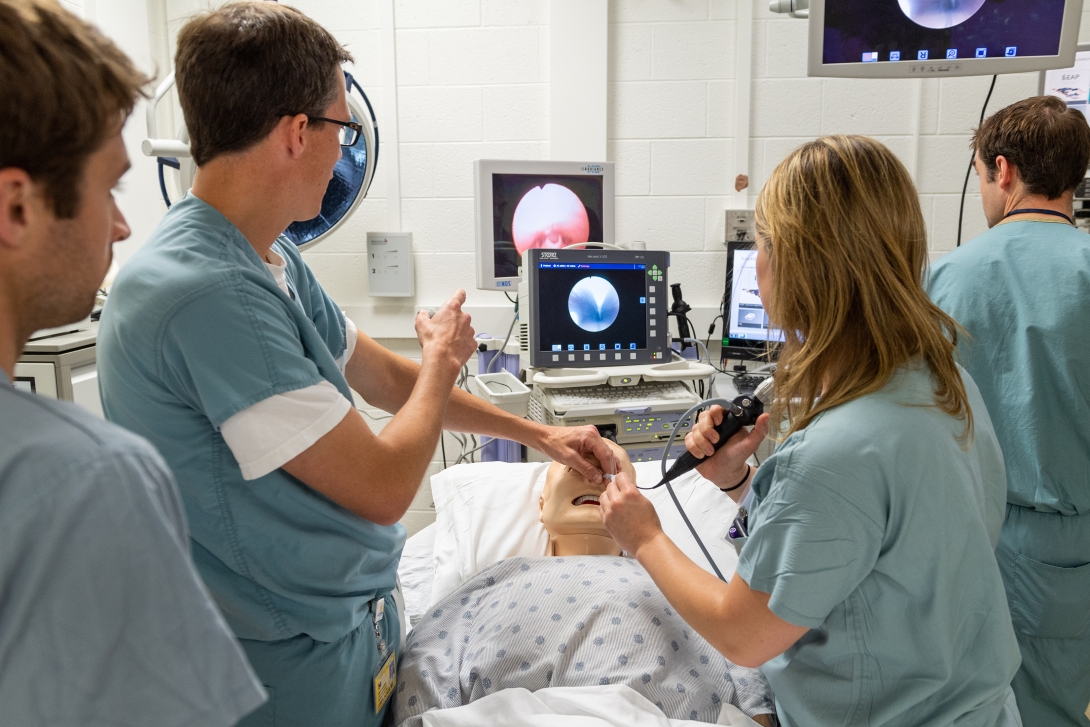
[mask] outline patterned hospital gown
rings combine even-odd
[[[418,725],[425,710],[465,705],[501,689],[519,687],[534,691],[543,688],[625,684],[658,706],[668,718],[716,722],[724,700],[751,716],[774,712],[772,694],[760,671],[737,666],[725,659],[679,617],[637,561],[619,556],[510,558],[481,571],[428,612],[409,635],[409,645],[401,660],[394,723],[407,727]]]

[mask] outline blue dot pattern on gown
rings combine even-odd
[[[425,710],[464,705],[498,690],[519,687],[534,691],[548,687],[627,684],[659,707],[667,717],[715,723],[724,701],[753,716],[773,711],[771,690],[759,671],[736,666],[719,654],[676,614],[636,561],[626,558],[588,556],[559,558],[509,558],[477,574],[432,609],[412,630],[409,649],[401,656],[394,709],[394,725],[417,727]]]

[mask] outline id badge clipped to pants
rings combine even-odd
[[[373,602],[374,622],[376,644],[378,651],[378,667],[373,680],[374,693],[375,713],[380,713],[394,692],[397,681],[397,667],[396,650],[392,647],[388,647],[382,636],[379,624],[384,620],[385,596],[376,598]]]

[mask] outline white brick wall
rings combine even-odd
[[[608,157],[617,164],[617,239],[673,251],[672,281],[683,283],[686,299],[695,306],[718,306],[722,294],[723,214],[733,190],[735,3],[754,2],[753,84],[750,203],[775,165],[794,147],[823,133],[864,133],[886,142],[917,175],[932,250],[936,256],[954,247],[960,190],[969,158],[968,134],[978,118],[990,78],[925,80],[918,100],[916,82],[806,78],[806,22],[770,14],[767,0],[610,0]],[[371,306],[364,269],[364,232],[386,228],[385,164],[400,160],[402,228],[414,232],[418,304],[439,304],[458,286],[472,288],[474,278],[472,161],[481,157],[543,159],[548,153],[549,0],[395,0],[400,149],[384,147],[371,194],[337,236],[305,255],[326,287],[342,306]],[[355,54],[357,76],[384,119],[380,20],[381,0],[289,0],[331,30]],[[1037,74],[1000,77],[989,108],[993,110],[1037,91]],[[220,0],[148,0],[165,3],[170,55],[178,28],[189,15]],[[426,484],[405,521],[411,532],[433,518]],[[966,239],[985,229],[978,197],[970,194],[966,204]],[[499,294],[468,289],[470,305],[499,305]],[[419,355],[414,341],[387,340],[393,350]],[[917,113],[920,132],[918,155],[913,154]],[[1083,39],[1090,39],[1090,23],[1083,22]]]

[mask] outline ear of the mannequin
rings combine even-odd
[[[620,555],[622,549],[603,527],[599,514],[599,500],[606,483],[596,484],[588,480],[578,472],[555,461],[549,468],[543,493],[539,500],[540,518],[550,536],[549,555],[560,556],[589,555]],[[634,480],[636,474],[626,452],[616,444],[607,441],[607,445],[613,449],[621,470]]]

